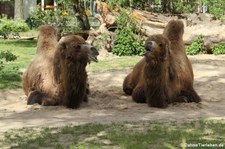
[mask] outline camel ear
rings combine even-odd
[[[67,43],[61,42],[59,45],[59,49],[58,53],[59,52],[58,54],[60,55],[57,55],[63,58],[65,58],[65,49],[66,49],[69,47],[65,44]],[[60,53],[61,54],[59,54],[59,53]]]

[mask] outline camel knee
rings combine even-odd
[[[31,105],[37,103],[41,105],[42,104],[43,94],[37,91],[33,91],[29,92],[27,101],[27,105]]]
[[[135,101],[137,103],[146,103],[146,99],[143,87],[137,87],[133,90],[132,97],[133,101]]]

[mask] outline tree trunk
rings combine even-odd
[[[23,9],[24,11],[23,4],[23,0],[15,0],[15,9],[14,7],[15,11],[14,9],[15,13],[15,16],[13,16],[17,19],[24,19],[24,14]]]
[[[163,12],[171,12],[170,0],[162,0],[162,8]]]
[[[85,12],[84,2],[83,4],[82,0],[73,0],[73,9],[75,13],[75,15],[77,19],[79,27],[83,30],[89,30],[90,28],[90,26],[88,18]]]

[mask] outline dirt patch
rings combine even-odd
[[[38,105],[28,106],[26,104],[26,98],[22,90],[23,89],[13,90],[0,90],[0,100],[1,104],[0,109],[0,133],[10,129],[28,127],[57,127],[71,124],[74,125],[78,125],[86,123],[106,123],[126,121],[154,120],[167,121],[179,121],[203,118],[204,119],[225,119],[225,109],[224,111],[225,103],[225,73],[224,69],[225,59],[225,55],[220,56],[208,55],[199,55],[195,56],[189,56],[194,68],[195,76],[195,88],[203,100],[200,104],[192,103],[188,103],[174,104],[165,109],[163,109],[148,107],[147,104],[138,104],[133,102],[130,96],[125,95],[122,90],[122,83],[124,78],[131,70],[124,70],[111,72],[97,73],[89,73],[89,78],[91,90],[91,93],[89,97],[89,102],[82,104],[81,108],[74,110],[60,106],[50,107],[43,107]]]

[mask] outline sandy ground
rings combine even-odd
[[[194,103],[184,103],[171,105],[167,108],[163,109],[148,107],[147,104],[138,104],[133,102],[130,96],[125,95],[122,90],[122,83],[124,78],[131,70],[124,70],[112,72],[96,73],[90,73],[89,76],[91,91],[89,98],[89,102],[82,104],[81,108],[74,110],[60,106],[50,107],[43,107],[38,105],[28,106],[26,104],[26,97],[21,89],[15,90],[0,90],[0,133],[11,129],[27,127],[51,127],[62,126],[71,124],[76,125],[95,122],[100,123],[106,123],[126,121],[154,120],[167,121],[180,121],[196,119],[225,119],[225,72],[224,68],[225,62],[225,55],[220,56],[208,55],[198,55],[196,56],[189,56],[194,68],[195,76],[195,88],[201,97],[202,98],[202,102],[198,104]]]

